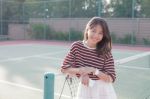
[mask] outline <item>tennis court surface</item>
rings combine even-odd
[[[50,42],[30,41],[26,42],[26,41],[16,41],[12,42],[1,42],[0,45],[0,99],[43,99],[44,74],[45,72],[60,73],[59,69],[63,60],[69,49],[70,45],[70,43],[56,42]],[[135,48],[131,47],[122,47],[116,46],[118,47],[113,47],[113,53],[116,64],[117,79],[115,83],[114,84],[118,99],[150,99],[150,83],[149,85],[150,79],[150,48],[143,48],[139,47]],[[65,81],[64,76],[56,76],[55,79],[55,99],[58,99],[63,85],[64,79]],[[66,84],[66,88],[65,88],[61,99],[69,99],[71,95],[67,86]]]

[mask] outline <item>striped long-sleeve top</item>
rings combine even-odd
[[[63,62],[63,66],[61,67],[65,66],[66,68],[66,66],[71,67],[78,68],[82,66],[87,66],[96,68],[100,71],[106,74],[110,75],[113,81],[114,82],[116,78],[115,70],[114,65],[114,60],[112,55],[111,52],[106,53],[108,54],[102,55],[97,55],[96,50],[97,49],[92,49],[85,45],[84,41],[77,41],[73,43],[71,47],[69,52],[65,58]],[[98,80],[99,78],[95,75],[91,73],[90,75],[89,73],[89,77],[94,80]],[[78,73],[77,76],[79,76]]]

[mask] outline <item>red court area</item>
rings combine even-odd
[[[66,46],[70,46],[72,42],[73,43],[74,42],[60,41],[46,41],[40,40],[42,41],[37,40],[39,41],[35,40],[18,40],[16,41],[4,41],[0,42],[0,46],[6,45],[10,45],[25,44],[40,44],[55,45],[59,45],[57,46],[61,45]],[[150,51],[150,47],[148,46],[134,45],[125,45],[127,44],[123,45],[117,44],[113,44],[113,49],[129,50],[142,51]]]

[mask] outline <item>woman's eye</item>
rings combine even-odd
[[[95,33],[95,30],[92,30],[92,33]]]

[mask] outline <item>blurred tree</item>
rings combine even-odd
[[[140,2],[141,6],[139,6],[139,10],[141,10],[140,15],[142,17],[150,18],[150,0],[140,0]]]
[[[128,17],[126,18],[131,17],[136,17],[134,18],[141,17],[148,17],[146,18],[150,17],[150,5],[149,7],[150,3],[150,0],[111,0],[109,6],[108,4],[108,9],[110,9],[110,11],[108,12],[111,18],[112,17]],[[132,6],[134,6],[133,8],[132,10]],[[132,15],[134,12],[134,16]],[[133,3],[134,1],[134,5]]]
[[[97,15],[97,11],[96,6],[97,6],[96,2],[97,4],[96,0],[72,0],[72,9],[71,10],[72,12],[71,16],[74,17],[89,17],[96,16]]]
[[[111,17],[128,17],[126,18],[131,17],[132,17],[132,0],[111,0],[110,2],[110,6],[112,10]]]

